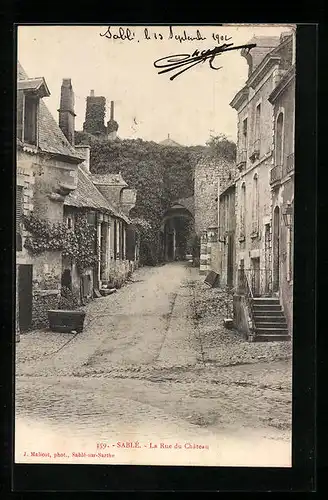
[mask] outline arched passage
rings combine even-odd
[[[161,237],[162,257],[164,261],[185,260],[187,254],[191,253],[192,239],[194,222],[193,213],[180,203],[175,203],[164,213],[162,221],[161,232]]]

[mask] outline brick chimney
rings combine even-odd
[[[74,107],[74,94],[72,86],[71,79],[63,79],[61,88],[60,109],[58,110],[59,114],[59,126],[69,142],[74,145],[75,118]]]
[[[277,36],[266,37],[262,36],[255,36],[250,40],[249,40],[248,44],[256,43],[256,46],[250,49],[241,49],[241,55],[245,58],[247,62],[249,67],[248,76],[250,76],[254,70],[258,67],[266,55],[279,45],[281,39]]]
[[[81,166],[85,169],[84,170],[90,173],[90,149],[91,149],[89,145],[85,145],[79,144],[80,145],[76,145],[75,148],[79,154],[80,156],[84,158],[84,160]]]
[[[114,101],[111,101],[110,114],[110,120],[114,120]]]

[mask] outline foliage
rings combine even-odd
[[[80,271],[94,266],[97,261],[94,244],[96,233],[95,227],[89,224],[85,214],[78,214],[75,220],[74,230],[68,229],[64,223],[55,223],[51,224],[49,221],[40,218],[32,214],[23,217],[25,229],[31,234],[26,238],[24,246],[33,254],[37,255],[47,251],[62,251],[63,256],[72,258]]]
[[[86,115],[85,120],[84,127],[87,127],[88,131],[97,134],[105,134],[106,131],[104,123],[105,116],[106,102],[105,97],[97,96],[90,96],[87,98],[87,102]]]
[[[228,139],[224,134],[220,134],[217,136],[211,136],[207,143],[206,143],[209,148],[209,155],[214,158],[224,157],[224,158],[232,162],[236,160],[236,144]]]
[[[33,312],[31,329],[38,328],[43,328],[48,326],[48,310],[57,309],[58,305],[58,295],[35,295],[33,298]]]
[[[61,296],[57,308],[63,310],[73,310],[77,309],[80,305],[78,299],[68,287],[62,287],[61,294]]]
[[[123,140],[117,139],[112,141],[83,132],[76,132],[75,139],[76,144],[89,144],[91,148],[90,168],[91,172],[100,174],[120,172],[130,187],[137,190],[137,198],[136,205],[131,213],[132,217],[145,220],[150,226],[140,228],[141,243],[140,248],[140,258],[146,262],[155,264],[161,259],[159,233],[164,212],[178,199],[193,196],[194,188],[193,176],[196,163],[205,155],[226,155],[231,158],[236,146],[222,135],[217,138],[211,138],[207,146],[172,147],[159,144],[152,141],[135,140],[127,139]]]

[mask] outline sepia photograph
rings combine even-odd
[[[17,25],[16,124],[16,189],[15,404],[14,463],[19,464],[73,464],[244,467],[292,467],[292,378],[294,239],[294,150],[295,136],[296,24],[130,25]]]

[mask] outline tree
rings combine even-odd
[[[217,136],[211,136],[209,140],[206,143],[209,149],[209,154],[211,157],[218,158],[223,157],[232,162],[236,160],[236,144],[228,139],[224,134],[221,133]]]

